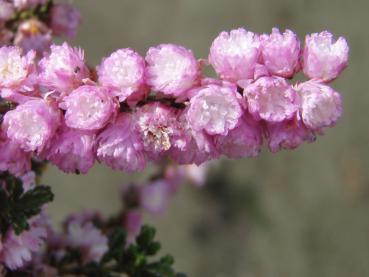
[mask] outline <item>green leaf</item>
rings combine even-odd
[[[21,210],[29,217],[33,216],[39,213],[42,206],[47,203],[52,201],[54,197],[50,187],[46,186],[36,186],[35,188],[31,190],[26,192],[18,201],[16,204],[19,209]]]
[[[101,265],[102,264],[106,263],[112,260],[116,260],[119,264],[121,260],[122,260],[124,252],[124,248],[126,243],[126,233],[124,229],[122,228],[118,228],[109,238],[109,250],[104,256],[101,261]]]
[[[14,231],[18,236],[22,231],[30,229],[29,228],[28,220],[32,217],[39,214],[43,205],[53,200],[54,197],[49,186],[38,186],[24,193],[22,181],[20,179],[8,174],[2,174],[1,179],[5,181],[6,185],[6,189],[0,189],[0,215],[1,233],[5,234],[9,227],[13,227]]]
[[[136,241],[137,245],[142,249],[145,249],[149,247],[154,238],[156,233],[155,229],[149,226],[145,225],[141,228],[141,231],[139,235],[137,236]]]

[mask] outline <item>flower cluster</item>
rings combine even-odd
[[[48,0],[0,0],[0,46],[9,45],[16,45],[27,51],[34,50],[40,55],[50,47],[53,36],[64,36],[72,38],[76,35],[76,31],[80,23],[80,12],[74,7],[65,3],[54,3]]]
[[[185,277],[185,274],[177,274],[173,268],[174,260],[172,256],[155,257],[158,253],[161,247],[160,243],[155,240],[155,229],[146,225],[141,227],[135,241],[127,241],[125,231],[118,222],[112,222],[110,218],[105,218],[98,212],[87,210],[80,213],[71,214],[65,221],[61,232],[55,231],[51,226],[48,218],[45,218],[38,229],[34,228],[30,231],[24,232],[19,236],[10,236],[4,240],[7,244],[1,254],[1,262],[5,261],[3,266],[0,262],[0,276],[47,276],[51,277],[62,276],[129,276],[152,276]],[[45,243],[41,250],[39,236],[46,237]]]
[[[295,33],[288,30],[281,34],[276,28],[271,34],[258,35],[241,28],[228,32],[223,32],[216,38],[211,46],[208,60],[197,60],[191,51],[181,46],[165,44],[150,48],[144,58],[131,49],[120,49],[103,59],[95,70],[89,70],[85,63],[83,51],[65,44],[51,46],[50,52],[37,61],[33,51],[23,54],[17,47],[4,47],[0,49],[0,81],[1,97],[17,104],[16,108],[4,114],[1,137],[1,168],[19,175],[30,167],[27,161],[32,155],[50,161],[65,172],[87,173],[96,160],[117,170],[128,171],[143,170],[148,162],[169,158],[178,164],[199,164],[223,155],[230,158],[254,157],[259,154],[264,139],[272,152],[295,148],[305,141],[311,141],[326,128],[335,125],[342,112],[341,97],[327,84],[337,77],[348,64],[348,45],[343,37],[335,41],[331,33],[325,32],[308,35],[303,49]],[[203,75],[202,68],[207,64],[212,65],[218,75],[218,79],[208,78]],[[289,80],[301,70],[309,80],[301,83],[291,84]]]

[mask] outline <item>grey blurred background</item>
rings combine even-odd
[[[369,94],[367,90],[369,77],[369,0],[274,0],[85,0],[75,2],[82,12],[83,22],[78,37],[72,43],[84,47],[90,65],[96,65],[105,56],[117,48],[131,47],[143,54],[150,46],[168,42],[181,44],[193,50],[197,57],[206,57],[212,41],[220,31],[242,26],[254,32],[269,32],[273,26],[292,29],[302,37],[307,33],[317,32],[325,29],[347,38],[351,47],[350,66],[332,86],[343,94],[345,111],[343,118],[336,127],[330,130],[314,144],[304,145],[295,151],[286,151],[273,155],[264,151],[259,158],[239,161],[224,161],[215,174],[227,174],[221,183],[204,189],[185,186],[171,202],[170,207],[163,217],[146,219],[155,225],[166,252],[172,253],[176,259],[176,268],[192,277],[281,277],[330,277],[360,277],[369,276],[369,132],[368,124],[369,112]],[[100,209],[108,216],[119,209],[119,186],[132,180],[145,180],[145,174],[128,175],[110,170],[102,166],[96,166],[88,176],[75,176],[62,174],[54,168],[50,168],[43,181],[52,185],[57,199],[49,207],[57,224],[68,213],[90,207]]]

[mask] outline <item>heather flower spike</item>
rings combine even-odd
[[[96,160],[117,170],[130,171],[143,170],[147,162],[169,157],[178,164],[199,164],[223,155],[232,158],[253,157],[259,154],[263,141],[267,141],[272,152],[284,148],[293,148],[323,132],[323,128],[334,126],[343,111],[340,95],[324,83],[337,77],[347,64],[348,47],[343,37],[334,42],[331,34],[327,32],[307,36],[303,54],[300,48],[300,39],[289,29],[282,33],[275,27],[270,35],[258,35],[241,28],[222,33],[214,41],[210,49],[209,62],[214,68],[219,78],[203,77],[199,69],[207,63],[198,61],[190,50],[174,44],[164,44],[148,49],[145,59],[132,49],[122,48],[103,59],[94,71],[86,67],[83,50],[67,45],[52,45],[49,52],[36,65],[34,52],[23,54],[19,48],[7,47],[0,48],[0,77],[1,95],[20,104],[16,109],[5,114],[2,128],[9,139],[26,152],[35,152],[49,160],[66,172],[87,173]],[[301,69],[301,60],[305,74],[313,80],[294,85],[288,80]],[[11,168],[15,173],[26,167],[26,162],[15,164],[4,154],[10,165],[2,164],[2,168]],[[93,78],[92,72],[96,72],[98,78]]]
[[[158,243],[153,240],[153,230],[142,225],[144,211],[155,215],[164,213],[170,199],[185,181],[200,186],[204,185],[211,161],[223,156],[234,159],[258,156],[265,143],[272,154],[287,148],[292,150],[305,142],[312,142],[328,128],[337,123],[343,111],[341,95],[327,84],[338,77],[348,64],[349,47],[344,37],[335,38],[327,31],[307,35],[303,47],[295,32],[273,28],[271,33],[259,35],[242,28],[221,32],[211,44],[208,59],[197,59],[191,50],[177,44],[162,44],[149,48],[144,57],[131,48],[121,48],[106,56],[96,68],[87,67],[83,50],[65,43],[58,45],[52,44],[52,36],[74,37],[81,19],[79,11],[70,5],[44,0],[0,0],[0,225],[0,276],[14,275],[53,276],[78,273],[99,276],[114,268],[114,274],[133,275],[137,272],[149,272],[156,276],[155,267],[176,276],[167,258],[151,263],[151,255],[159,250]],[[100,213],[88,212],[72,215],[65,221],[62,232],[56,233],[43,211],[53,197],[50,188],[37,184],[45,161],[53,164],[66,173],[87,174],[96,161],[120,171],[142,171],[151,161],[159,165],[158,170],[149,181],[138,186],[133,185],[123,190],[124,209],[115,218],[106,219]],[[301,68],[308,80],[295,84],[293,79]],[[217,76],[209,77],[201,70],[211,65]],[[127,259],[134,262],[127,266]]]

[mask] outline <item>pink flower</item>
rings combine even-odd
[[[194,86],[198,81],[200,74],[200,69],[197,60],[191,51],[181,46],[170,44],[163,44],[156,47],[151,47],[147,53],[146,58],[148,65],[146,71],[146,83],[151,86],[153,90],[158,91],[170,96],[177,97],[182,96],[182,94]]]
[[[136,114],[137,128],[144,144],[144,148],[147,153],[152,159],[156,159],[160,155],[169,150],[174,143],[177,135],[180,135],[177,124],[175,109],[164,105],[158,102],[147,104],[139,109]]]
[[[20,86],[25,81],[32,71],[34,67],[35,52],[31,51],[24,56],[23,56],[20,48],[12,46],[0,48],[0,88],[16,88]]]
[[[220,135],[214,137],[214,142],[219,152],[228,157],[229,158],[236,159],[246,157],[256,157],[260,153],[262,144],[262,131],[260,125],[256,122],[250,117],[245,114],[239,121],[239,125],[228,133],[225,137]]]
[[[51,53],[40,61],[39,66],[40,67],[39,80],[40,84],[51,90],[55,90],[64,95],[68,93],[82,84],[83,79],[89,78],[89,70],[86,65],[84,59],[84,51],[78,48],[72,48],[66,43],[60,46],[54,45],[51,46]]]
[[[289,30],[286,30],[282,35],[278,28],[273,28],[271,35],[262,35],[261,40],[262,44],[261,51],[263,63],[271,74],[287,78],[291,78],[294,74],[300,70],[300,42],[296,34]]]
[[[35,188],[36,184],[36,173],[34,171],[30,171],[25,174],[21,176],[22,184],[24,192],[26,192],[34,188]]]
[[[51,20],[50,25],[53,32],[56,36],[62,36],[64,35],[70,38],[76,37],[77,29],[80,24],[81,20],[81,16],[79,10],[73,6],[68,4],[58,3],[53,5],[50,12],[50,16]]]
[[[25,153],[19,146],[18,144],[7,138],[5,134],[1,133],[0,136],[0,171],[8,171],[16,176],[20,176],[31,169],[31,158],[29,153]]]
[[[47,50],[48,50],[51,44],[52,40],[51,32],[45,24],[40,21],[36,19],[29,19],[29,20],[22,22],[19,26],[14,40],[14,44],[20,47],[26,52],[33,50],[40,56]]]
[[[77,222],[83,225],[88,223],[90,222],[94,222],[99,224],[106,220],[105,219],[104,217],[100,212],[93,209],[86,209],[81,212],[80,212],[69,214],[64,223],[65,226],[69,226],[67,225],[74,222]]]
[[[20,147],[26,151],[34,151],[41,152],[53,136],[60,123],[60,115],[59,111],[45,101],[46,100],[32,100],[18,106],[13,110],[6,113],[4,117],[3,128],[10,140],[20,145]]]
[[[142,208],[143,208],[150,213],[155,214],[162,214],[165,212],[168,202],[170,194],[170,186],[166,180],[160,179],[149,184],[141,187],[139,193],[140,204]]]
[[[0,261],[4,263],[9,269],[14,270],[20,268],[32,260],[32,254],[39,251],[46,236],[46,229],[36,220],[32,221],[29,231],[23,231],[18,237],[12,229],[8,230],[8,231],[3,239],[3,247],[0,253]]]
[[[97,228],[90,222],[83,224],[77,221],[71,221],[67,227],[67,234],[66,243],[68,247],[81,251],[82,257],[84,263],[95,262],[100,262],[101,259],[108,250],[108,240],[106,236]]]
[[[115,122],[111,123],[103,132],[101,132],[97,139],[97,159],[101,162],[106,164],[115,170],[130,171],[144,170],[146,163],[146,156],[144,152],[144,145],[135,127],[135,122],[131,114],[123,113],[118,116]]]
[[[45,154],[46,158],[60,169],[67,173],[81,173],[86,174],[93,165],[95,157],[94,146],[95,148],[95,135],[93,132],[73,129],[63,126],[58,131],[51,142]]]
[[[285,79],[277,77],[263,77],[244,88],[244,95],[247,104],[248,110],[253,117],[257,120],[263,119],[270,122],[280,122],[293,117],[298,109],[298,98],[295,90],[289,85]]]
[[[235,88],[229,86],[207,85],[196,90],[195,96],[190,99],[190,106],[187,115],[188,122],[195,131],[204,131],[211,135],[219,134],[222,135],[226,135],[231,130],[236,127],[238,120],[242,115],[243,113],[237,93]]]
[[[45,4],[47,0],[13,0],[14,6],[18,9],[30,9],[34,8],[38,5],[43,4]]]
[[[305,141],[309,142],[313,142],[315,139],[315,134],[304,126],[301,121],[296,118],[292,118],[294,119],[284,121],[279,123],[268,123],[266,129],[267,134],[268,146],[271,152],[275,153],[283,149],[295,149]]]
[[[107,124],[109,120],[116,112],[117,106],[107,88],[88,85],[84,85],[71,92],[68,96],[65,97],[60,105],[61,108],[65,110],[65,122],[68,127],[84,130],[97,130],[102,128]]]
[[[230,33],[224,32],[220,33],[213,43],[210,49],[209,61],[221,78],[230,81],[236,81],[244,79],[253,79],[255,67],[259,58],[260,50],[260,44],[259,37],[253,33],[241,28],[230,31]]]
[[[198,166],[194,164],[179,166],[183,168],[185,176],[189,182],[198,187],[203,187],[206,183],[206,181],[210,165],[213,162],[206,162]]]
[[[104,86],[109,87],[113,90],[114,94],[119,97],[119,101],[123,101],[132,96],[132,95],[145,96],[145,93],[141,93],[144,89],[144,82],[145,60],[137,53],[130,49],[120,49],[111,54],[108,58],[103,59],[101,65],[97,67],[97,72],[100,84]]]
[[[301,100],[301,106],[300,111],[302,120],[307,127],[311,129],[318,129],[324,127],[333,126],[338,120],[341,116],[342,112],[342,104],[340,95],[336,92],[330,87],[313,81],[309,81],[301,84],[296,87],[296,89],[300,96]]]
[[[171,165],[166,168],[165,175],[165,180],[169,182],[171,186],[171,193],[176,192],[181,183],[188,182],[196,186],[201,187],[205,185],[207,175],[211,162],[206,162],[198,166],[197,164],[179,165]]]
[[[338,77],[341,72],[346,68],[348,61],[349,48],[345,39],[341,36],[335,43],[333,40],[333,35],[325,30],[324,32],[311,34],[306,36],[305,46],[303,56],[303,70],[306,76],[312,79],[316,79],[328,82]]]
[[[15,12],[14,8],[12,4],[4,0],[0,0],[0,24],[10,19],[14,16]]]
[[[123,226],[127,233],[127,239],[128,243],[132,243],[135,239],[138,234],[139,234],[142,224],[142,215],[140,211],[136,210],[130,210],[124,215]]]
[[[218,152],[215,148],[212,136],[208,135],[205,131],[197,131],[193,129],[187,120],[189,109],[187,108],[179,114],[177,119],[179,127],[179,134],[176,138],[170,150],[169,156],[177,163],[183,165],[196,163],[194,164],[199,165],[211,159],[218,157]]]

